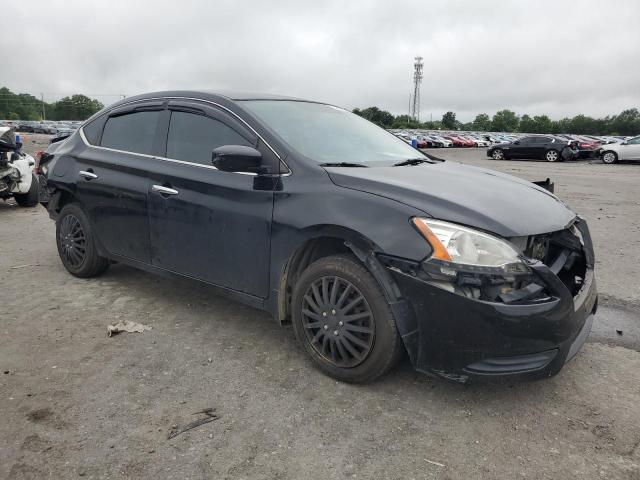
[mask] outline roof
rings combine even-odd
[[[304,99],[288,96],[277,94],[254,92],[241,91],[209,90],[202,90],[197,92],[215,95],[224,96],[232,100],[285,100],[308,101]]]
[[[149,92],[120,100],[117,104],[127,103],[134,100],[157,97],[190,97],[208,99],[223,99],[231,101],[252,100],[283,100],[306,101],[311,101],[303,99],[287,96],[275,94],[251,92],[216,90],[199,89],[195,90],[186,90],[164,91]]]

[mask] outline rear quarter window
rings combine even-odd
[[[106,118],[104,115],[95,119],[82,127],[82,130],[86,139],[89,144],[94,145],[99,145],[102,131]]]

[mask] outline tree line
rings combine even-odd
[[[450,111],[445,113],[441,120],[422,122],[417,122],[406,115],[395,116],[389,112],[374,106],[363,109],[355,108],[353,112],[385,128],[407,129],[418,128],[434,130],[492,131],[497,132],[546,133],[563,133],[597,135],[640,135],[640,111],[636,108],[631,108],[623,111],[619,114],[596,119],[582,114],[558,120],[553,120],[546,115],[532,116],[525,114],[521,116],[510,110],[506,109],[497,112],[491,117],[485,113],[478,114],[472,122],[463,123],[457,120],[454,112]]]
[[[50,103],[44,102],[30,94],[15,94],[5,87],[0,88],[0,119],[7,120],[43,120],[43,113],[47,120],[85,120],[105,106],[97,100],[93,99],[81,94],[77,94],[65,97],[57,101]]]

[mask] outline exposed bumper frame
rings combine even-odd
[[[575,224],[582,234],[587,272],[581,289],[575,297],[549,267],[540,262],[532,263],[531,268],[552,294],[551,301],[523,304],[508,304],[478,300],[451,292],[395,268],[387,269],[410,308],[412,314],[397,324],[413,365],[417,370],[464,382],[474,379],[522,378],[531,379],[547,377],[557,374],[566,362],[575,356],[588,337],[597,307],[597,288],[593,267],[594,263],[593,248],[586,222],[578,217]]]

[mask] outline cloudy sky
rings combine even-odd
[[[640,107],[640,0],[522,1],[459,0],[353,1],[298,0],[294,1],[186,0],[30,1],[2,2],[3,23],[0,31],[5,61],[0,71],[0,84],[20,93],[44,94],[49,101],[73,93],[84,93],[109,103],[117,99],[102,94],[133,94],[156,90],[200,88],[244,90],[288,94],[332,103],[349,108],[377,105],[398,115],[408,111],[414,56],[421,55],[425,61],[421,108],[423,119],[438,118],[447,110],[456,111],[460,120],[469,121],[478,113],[510,108],[521,114],[548,114],[555,118],[583,113],[595,116],[613,114],[630,107]]]

